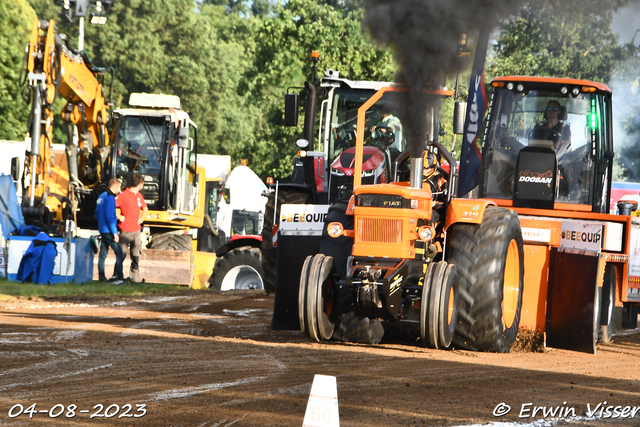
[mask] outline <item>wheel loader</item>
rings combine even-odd
[[[639,220],[629,213],[638,207],[621,201],[623,215],[609,215],[609,197],[613,154],[610,88],[599,83],[578,80],[531,77],[503,77],[492,80],[493,93],[483,132],[483,145],[478,198],[451,198],[456,186],[457,164],[438,142],[427,140],[422,158],[410,158],[408,149],[395,159],[391,184],[360,185],[365,113],[397,88],[382,88],[359,109],[353,195],[348,203],[335,204],[329,209],[318,254],[308,256],[303,265],[298,292],[300,329],[313,340],[380,341],[383,331],[399,324],[430,349],[455,347],[481,351],[510,352],[521,327],[544,335],[546,346],[595,353],[597,343],[612,340],[615,307],[622,307],[620,327],[636,328],[640,296],[637,264]],[[555,115],[557,123],[549,125]]]

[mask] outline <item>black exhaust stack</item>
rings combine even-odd
[[[308,92],[308,96],[306,102],[304,128],[303,133],[303,137],[307,140],[309,144],[307,148],[308,151],[313,151],[314,145],[315,123],[317,96],[315,85],[305,81],[305,88]],[[304,183],[308,185],[314,185],[315,183],[314,161],[313,157],[308,156],[301,158],[304,169]]]

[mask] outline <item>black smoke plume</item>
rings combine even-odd
[[[491,30],[496,24],[498,19],[516,10],[521,2],[509,0],[367,0],[365,4],[365,23],[373,38],[383,45],[390,45],[394,50],[396,61],[399,66],[396,82],[405,86],[410,90],[403,94],[401,109],[398,113],[403,124],[403,130],[410,146],[412,157],[419,157],[424,149],[425,136],[427,131],[426,113],[430,104],[437,108],[438,100],[424,94],[423,89],[434,88],[443,84],[445,75],[454,75],[469,63],[459,55],[459,42],[461,34],[477,35],[481,29]]]

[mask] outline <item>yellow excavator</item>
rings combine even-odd
[[[65,228],[65,222],[84,210],[79,208],[102,182],[104,168],[109,148],[109,137],[106,128],[109,115],[107,109],[110,103],[105,100],[103,81],[107,71],[94,66],[86,54],[75,52],[67,47],[65,35],[56,35],[54,21],[39,21],[35,19],[26,52],[21,81],[23,86],[29,83],[28,100],[31,105],[24,172],[22,179],[23,197],[22,208],[26,223],[53,234],[61,234]],[[54,115],[53,105],[59,93],[67,102],[63,109],[62,118],[67,124],[68,136],[65,153],[54,152],[52,140]],[[78,144],[73,141],[73,129],[78,128]],[[113,88],[113,69],[111,69],[111,93]]]

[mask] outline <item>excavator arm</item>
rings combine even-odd
[[[84,54],[77,54],[66,46],[65,36],[56,34],[54,21],[41,21],[35,20],[26,53],[26,62],[31,100],[27,155],[23,183],[23,213],[26,221],[59,235],[71,211],[76,212],[77,193],[87,193],[101,183],[109,148],[109,135],[105,128],[109,118],[103,86],[99,79],[106,71],[95,67]],[[58,94],[67,101],[62,113],[62,118],[67,124],[66,155],[52,152],[53,105]],[[74,126],[78,131],[79,139],[77,145],[73,141]]]

